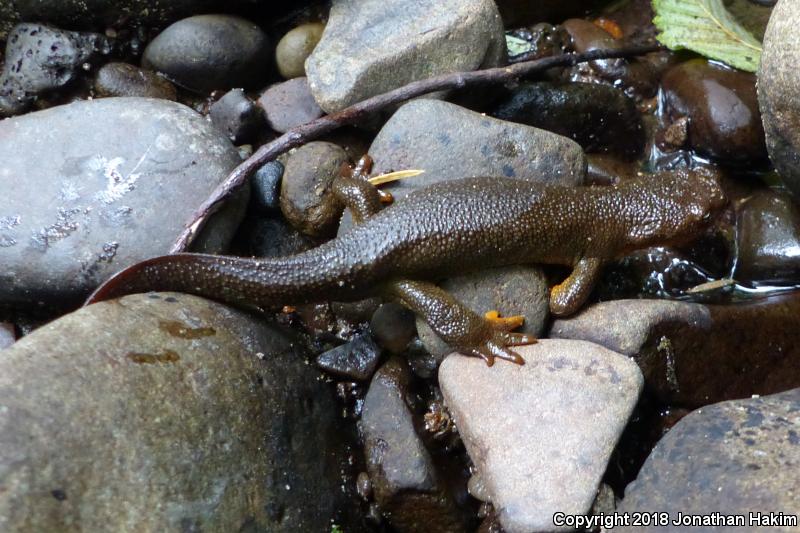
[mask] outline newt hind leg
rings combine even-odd
[[[366,219],[380,211],[382,204],[386,202],[385,197],[387,193],[383,193],[367,180],[372,167],[372,159],[366,154],[354,167],[345,169],[340,176],[336,178],[333,184],[333,193],[339,203],[350,210],[355,224],[360,224]]]
[[[488,366],[492,366],[497,358],[507,360],[517,364],[524,364],[522,357],[508,348],[535,343],[537,339],[530,335],[509,331],[522,324],[519,317],[500,318],[496,311],[491,311],[483,318],[453,298],[450,294],[433,284],[419,281],[400,280],[389,283],[385,289],[389,296],[397,300],[423,318],[441,338],[459,352],[484,359]]]

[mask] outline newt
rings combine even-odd
[[[443,340],[459,352],[483,358],[490,365],[498,358],[521,364],[525,361],[509,347],[537,342],[533,336],[513,332],[522,317],[501,318],[496,311],[479,316],[436,285],[435,280],[472,270],[516,264],[537,263],[565,265],[573,269],[569,277],[550,291],[550,311],[558,317],[574,313],[587,301],[605,263],[645,247],[686,243],[705,229],[726,201],[720,185],[712,175],[685,171],[629,180],[613,186],[556,186],[509,178],[470,178],[439,183],[413,192],[383,209],[379,190],[367,181],[369,161],[363,160],[350,175],[339,176],[333,184],[334,196],[353,213],[354,227],[336,238],[306,252],[282,258],[251,258],[185,253],[152,258],[120,271],[99,287],[88,300],[87,304],[133,293],[152,291],[176,291],[199,295],[235,305],[279,306],[328,301],[351,301],[377,295],[398,301],[424,319]]]

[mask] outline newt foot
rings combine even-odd
[[[518,333],[513,333],[498,331],[492,338],[481,345],[463,350],[466,355],[470,355],[482,358],[489,367],[493,366],[496,358],[506,360],[519,365],[524,365],[525,361],[520,355],[510,350],[509,347],[533,344],[537,342],[536,338],[530,335]]]

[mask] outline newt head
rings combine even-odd
[[[687,243],[697,237],[714,223],[716,217],[727,204],[727,200],[716,173],[701,169],[699,170],[680,170],[653,176],[645,180],[637,180],[629,185],[632,196],[638,200],[630,203],[627,207],[629,224],[628,229],[629,244],[634,248],[638,248],[655,245],[678,245]]]

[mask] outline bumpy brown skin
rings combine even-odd
[[[558,316],[573,313],[586,301],[604,263],[639,248],[683,242],[697,235],[726,200],[716,179],[698,174],[675,173],[629,181],[614,187],[571,187],[545,186],[524,180],[500,178],[475,178],[441,183],[416,192],[381,211],[376,188],[357,178],[341,178],[335,187],[339,197],[354,213],[356,224],[350,231],[313,250],[285,258],[255,259],[196,254],[180,254],[150,259],[118,273],[97,290],[86,304],[132,293],[151,291],[182,291],[231,303],[270,306],[333,300],[353,300],[378,293],[396,299],[423,317],[442,339],[461,352],[481,356],[491,364],[496,356],[520,363],[523,361],[506,347],[535,342],[533,337],[508,332],[500,323],[480,317],[433,284],[434,280],[476,269],[523,263],[559,264],[574,267],[574,272],[551,292],[551,311]]]

